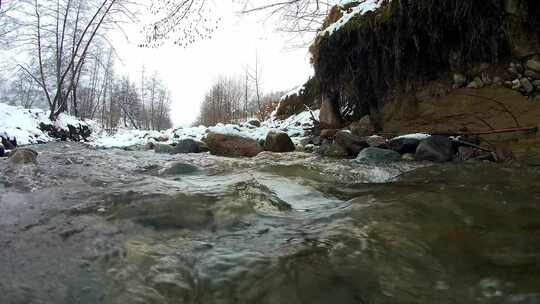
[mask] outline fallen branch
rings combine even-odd
[[[536,126],[534,127],[527,127],[513,128],[497,129],[486,131],[467,132],[453,131],[425,131],[427,130],[419,131],[411,131],[407,133],[395,133],[389,132],[381,133],[378,135],[382,135],[395,136],[409,134],[417,133],[421,133],[433,135],[452,136],[463,136],[482,135],[486,135],[508,133],[524,132],[531,133],[538,133],[538,127]]]
[[[489,149],[483,147],[466,141],[464,141],[458,138],[453,138],[452,141],[459,144],[463,146],[466,146],[478,149],[485,152],[493,153],[493,151]]]

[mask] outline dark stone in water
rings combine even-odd
[[[17,141],[18,140],[14,137],[10,139],[8,136],[1,136],[0,134],[1,139],[1,143],[5,149],[9,150],[13,150],[14,149],[18,146]]]
[[[5,150],[3,145],[1,143],[0,146],[0,157],[4,157],[5,155]]]
[[[369,144],[361,137],[357,136],[346,130],[341,130],[336,133],[335,138],[335,143],[336,143],[346,149],[348,153],[348,155],[352,156],[356,156],[365,148],[369,147]]]
[[[10,155],[9,160],[9,164],[12,166],[16,165],[31,164],[37,164],[37,158],[38,154],[36,151],[26,148],[18,148],[13,151]]]
[[[171,164],[167,167],[159,171],[160,175],[172,175],[191,174],[196,172],[199,170],[196,166],[189,164],[181,162],[176,162]]]
[[[291,152],[295,150],[295,146],[290,138],[287,133],[278,131],[270,131],[266,137],[264,146],[266,151],[275,152]]]
[[[369,147],[361,151],[357,158],[356,157],[355,162],[364,163],[379,163],[396,162],[401,160],[401,155],[395,151],[378,148],[373,147]]]
[[[388,141],[387,144],[388,148],[401,154],[405,154],[409,153],[413,154],[417,151],[416,150],[420,143],[420,139],[410,138],[405,138],[401,137],[403,138],[395,138]]]
[[[171,154],[180,154],[195,153],[199,153],[200,151],[200,147],[197,141],[196,141],[192,139],[183,139],[178,142],[174,147],[171,152]]]
[[[174,148],[171,145],[167,144],[161,144],[159,143],[154,145],[154,149],[155,153],[163,154],[167,154],[172,153]]]
[[[443,162],[451,161],[455,153],[456,153],[455,148],[449,138],[444,136],[433,136],[421,141],[416,151],[416,160],[420,161],[424,161]]]

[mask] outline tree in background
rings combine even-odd
[[[226,77],[222,76],[218,78],[207,92],[200,108],[200,113],[195,125],[214,125],[220,123],[239,123],[246,120],[251,117],[255,117],[262,120],[269,118],[284,92],[275,92],[264,94],[260,90],[257,92],[256,86],[246,82],[244,77]]]

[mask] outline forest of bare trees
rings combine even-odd
[[[135,21],[135,15],[130,8],[133,4],[127,0],[21,0],[4,3],[0,8],[0,25],[6,25],[0,33],[0,45],[5,49],[9,48],[25,55],[26,59],[10,69],[10,73],[1,73],[4,80],[0,85],[0,97],[5,102],[27,108],[34,107],[48,108],[50,119],[55,120],[59,114],[66,112],[81,118],[93,119],[101,123],[104,128],[113,130],[121,126],[126,127],[152,129],[163,129],[171,126],[169,114],[171,99],[170,93],[157,73],[136,82],[118,75],[115,70],[116,52],[108,35],[111,31],[118,30],[122,23]]]
[[[255,82],[246,77],[237,76],[235,77],[225,77],[223,76],[218,78],[207,92],[201,105],[199,116],[195,124],[208,126],[220,123],[236,123],[245,121],[250,118],[256,118],[262,120],[269,118],[271,113],[275,108],[284,92],[273,92],[264,94],[256,87]]]

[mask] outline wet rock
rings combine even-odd
[[[405,154],[410,153],[415,154],[416,150],[420,143],[420,140],[415,138],[402,137],[398,137],[392,139],[387,142],[387,146],[388,148],[401,154]]]
[[[11,166],[15,165],[36,164],[37,164],[37,159],[38,153],[35,151],[31,149],[27,148],[16,148],[10,155],[8,161]]]
[[[403,160],[401,161],[411,162],[416,160],[415,157],[415,155],[411,153],[405,153],[407,154],[403,154],[401,158]]]
[[[312,144],[313,144],[313,138],[311,137],[307,137],[302,139],[301,139],[299,143],[302,146],[306,146]]]
[[[319,136],[315,137],[314,137],[312,141],[315,146],[319,146],[322,145],[322,138]]]
[[[371,135],[376,132],[369,116],[370,115],[366,115],[358,121],[354,122],[349,125],[349,128],[354,135],[361,136],[367,136]]]
[[[170,164],[165,168],[159,171],[160,176],[161,175],[175,175],[192,174],[198,172],[199,168],[193,165],[181,162],[175,162]]]
[[[363,149],[359,154],[355,160],[355,162],[364,163],[381,163],[396,162],[401,160],[401,155],[395,151],[384,149],[377,148],[373,147],[368,147],[370,148]]]
[[[350,131],[346,130],[342,130],[337,132],[335,136],[335,143],[345,148],[350,156],[356,156],[365,148],[369,147],[369,145],[363,138],[353,135]]]
[[[511,89],[515,90],[519,90],[521,87],[521,83],[519,79],[516,79],[511,82],[512,84]]]
[[[291,152],[295,150],[295,146],[290,138],[287,133],[280,131],[273,130],[268,133],[266,137],[264,146],[266,151],[277,152],[279,153],[284,152]]]
[[[467,80],[466,76],[460,73],[455,73],[453,76],[453,87],[456,88],[461,88],[465,86],[467,81]]]
[[[540,304],[540,293],[533,293],[529,294],[525,294],[515,295],[510,296],[507,302],[509,304]]]
[[[3,145],[1,143],[0,146],[0,157],[4,157],[5,155],[5,149]]]
[[[488,86],[492,84],[493,82],[493,80],[488,74],[484,73],[481,75],[481,79],[485,86]]]
[[[455,150],[453,145],[449,138],[444,136],[433,136],[421,141],[416,151],[415,157],[417,161],[423,161],[444,162],[452,160],[455,153]]]
[[[539,60],[531,59],[526,62],[526,68],[530,70],[532,70],[536,72],[540,73],[540,62]]]
[[[206,138],[206,143],[211,153],[217,155],[235,157],[240,157],[244,156],[251,157],[258,155],[263,150],[256,141],[252,139],[234,135],[221,134],[215,133],[209,133]]]
[[[540,72],[536,72],[531,70],[526,70],[524,74],[524,76],[528,77],[534,80],[539,80],[540,78]]]
[[[532,99],[533,102],[540,103],[540,93],[539,93],[535,95]]]
[[[17,146],[17,141],[16,137],[11,137],[6,134],[2,135],[0,133],[1,143],[6,150],[12,150],[16,148]]]
[[[530,94],[534,89],[534,87],[530,80],[527,78],[524,77],[520,79],[520,82],[522,90],[527,94]]]
[[[375,135],[373,136],[369,136],[365,138],[365,140],[370,147],[380,147],[380,148],[388,146],[387,145],[387,140],[383,137]]]
[[[154,144],[153,142],[149,142],[145,144],[143,148],[145,151],[154,150]]]
[[[338,131],[340,130],[338,129],[325,129],[321,131],[320,137],[324,139],[333,139]]]
[[[173,152],[174,147],[168,144],[164,144],[158,143],[154,145],[154,149],[155,153],[164,154],[169,154]]]
[[[483,88],[485,84],[484,83],[480,77],[475,77],[473,81],[467,85],[467,88],[478,89]]]
[[[210,152],[208,151],[210,151],[207,144],[206,143],[201,141],[197,141],[197,142],[199,146],[200,153]]]
[[[178,142],[172,149],[171,154],[181,154],[194,153],[198,153],[200,152],[200,148],[198,142],[192,139],[183,139]]]
[[[251,119],[247,121],[247,124],[252,126],[255,127],[259,127],[261,126],[261,122],[257,119]]]
[[[474,159],[482,155],[484,153],[480,150],[472,147],[460,146],[457,153],[457,158],[462,161],[465,161]]]
[[[537,91],[540,91],[540,80],[536,80],[532,82],[532,83]]]
[[[335,143],[323,143],[320,148],[319,152],[322,156],[339,158],[346,157],[349,155],[348,151],[343,147],[342,146]]]
[[[493,79],[493,84],[496,86],[502,86],[503,84],[503,79],[501,77],[495,76]]]

